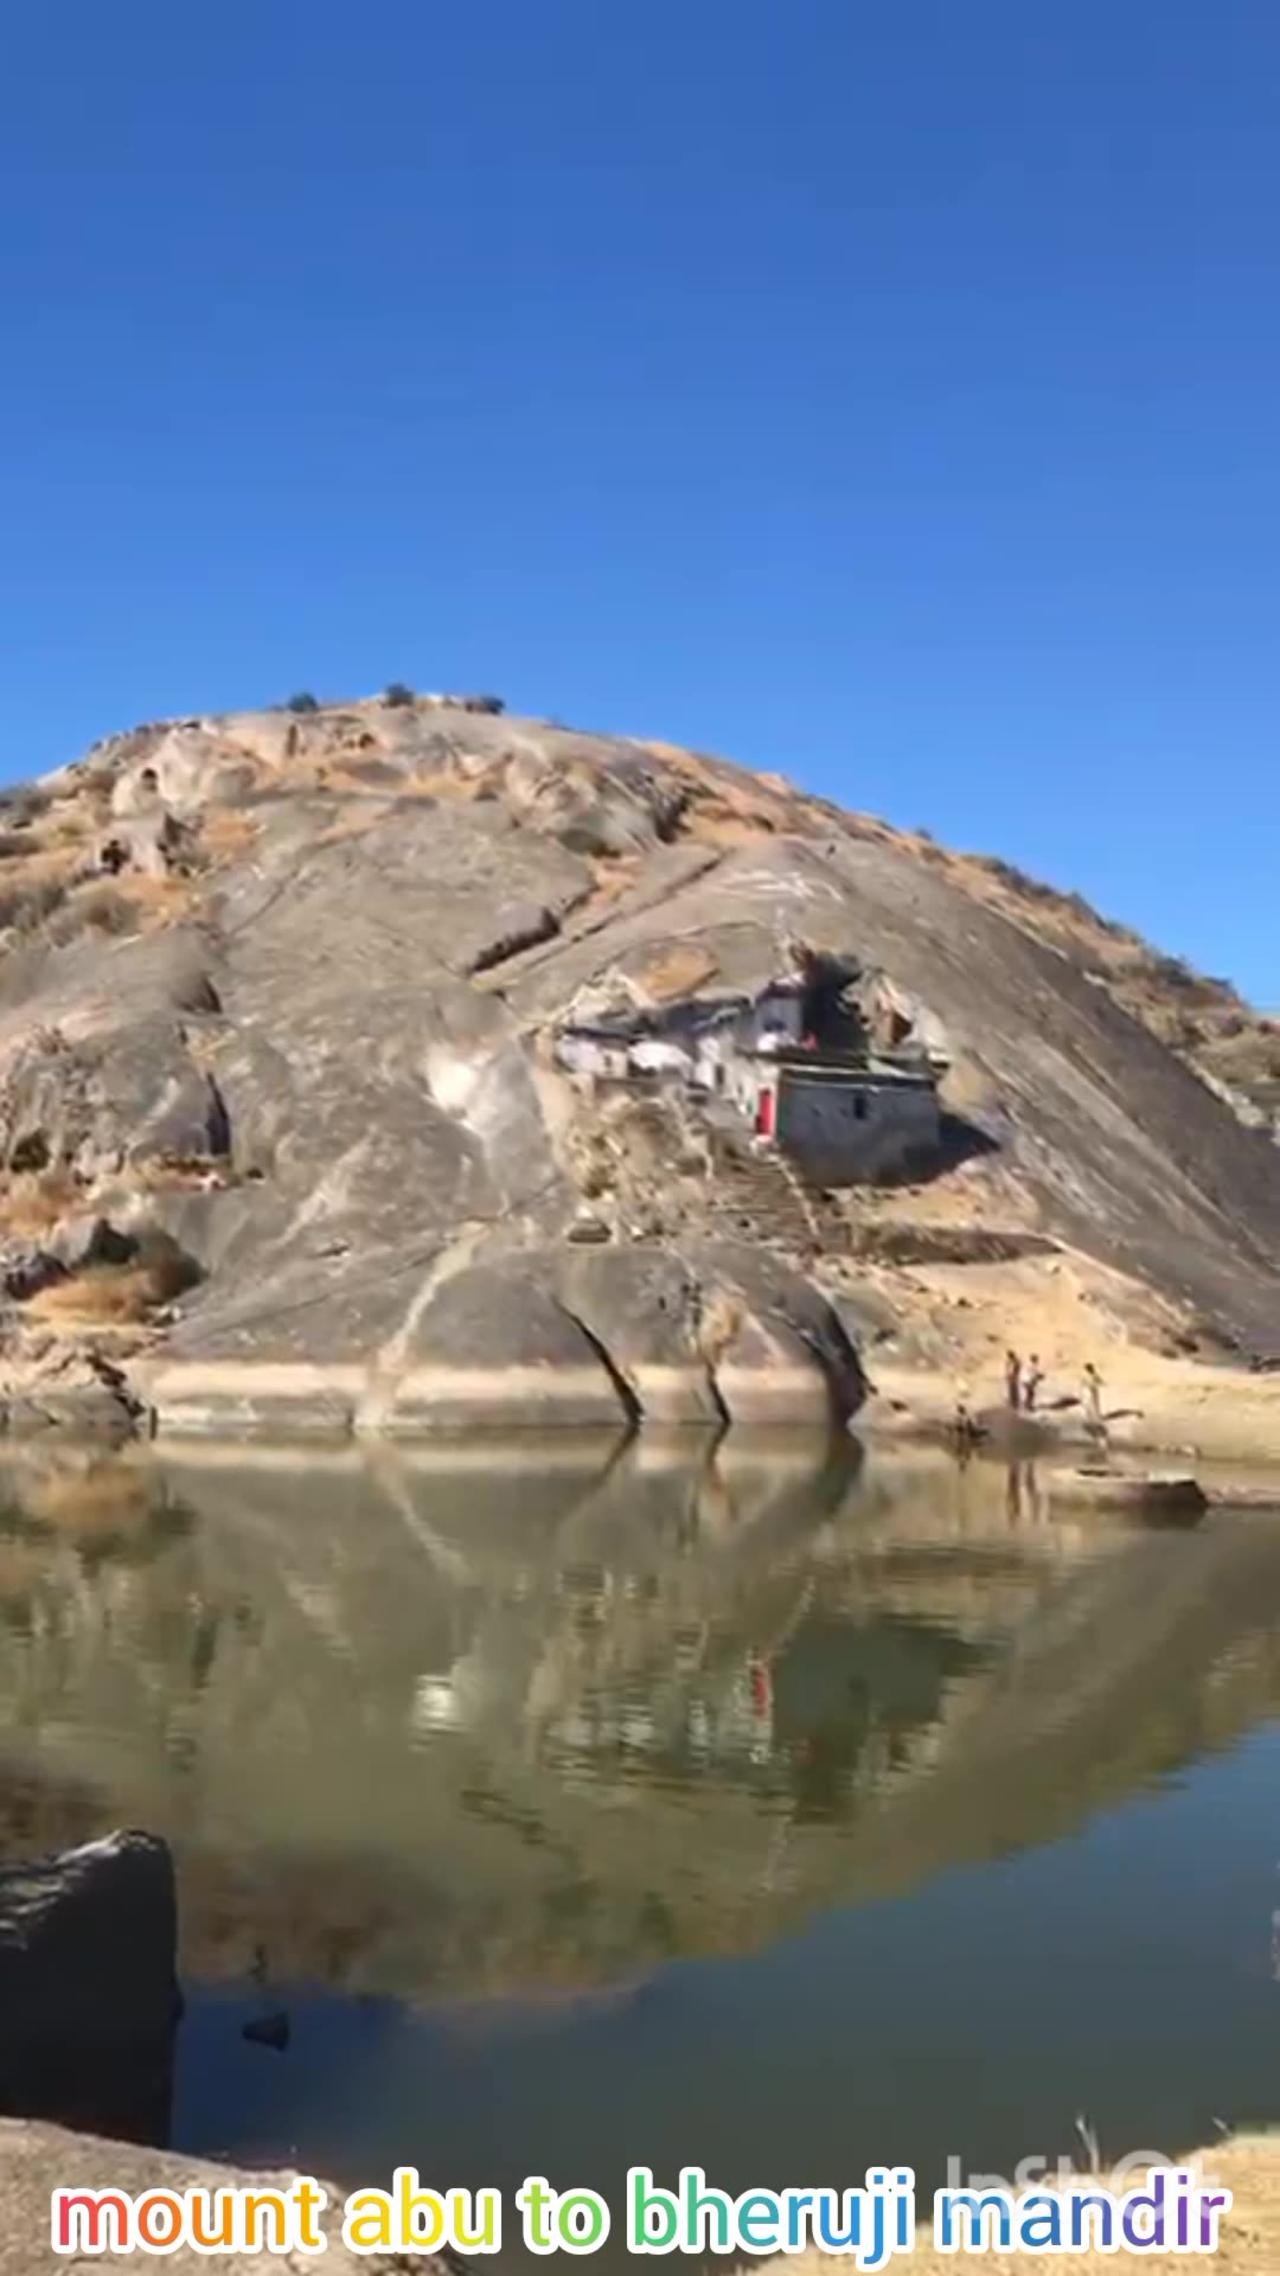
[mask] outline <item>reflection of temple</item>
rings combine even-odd
[[[850,1452],[745,1454],[729,1439],[716,1454],[562,1445],[537,1459],[445,1452],[289,1461],[248,1451],[164,1470],[141,1453],[116,1464],[12,1469],[0,1533],[0,1837],[29,1849],[132,1820],[171,1833],[180,1847],[189,1955],[204,1972],[238,1972],[265,1941],[277,1972],[401,1989],[608,1978],[663,1951],[739,1947],[822,1903],[890,1890],[952,1862],[1064,1830],[1108,1795],[1231,1729],[1280,1695],[1280,1648],[1259,1613],[1280,1586],[1280,1547],[1259,1527],[1162,1540],[1053,1522],[1028,1488],[1011,1501],[1003,1469],[914,1459],[862,1473]]]

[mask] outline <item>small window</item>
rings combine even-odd
[[[859,1093],[854,1096],[854,1115],[856,1120],[863,1121],[869,1119],[870,1102],[866,1094]]]

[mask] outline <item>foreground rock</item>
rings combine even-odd
[[[0,2276],[45,2276],[45,2272],[100,2264],[54,2254],[49,2244],[49,2206],[52,2190],[118,2188],[135,2196],[151,2190],[219,2189],[234,2186],[287,2190],[295,2175],[254,2173],[67,2134],[51,2127],[0,2123]],[[1222,2219],[1221,2242],[1212,2264],[1227,2276],[1272,2276],[1280,2258],[1280,2145],[1273,2136],[1256,2135],[1218,2142],[1180,2162],[1194,2165],[1205,2187],[1232,2192],[1232,2204]],[[348,2252],[334,2233],[322,2258],[270,2260],[258,2255],[219,2254],[214,2264],[232,2276],[260,2276],[264,2267],[322,2267],[332,2276],[402,2276],[411,2268],[444,2276],[447,2263],[432,2256]],[[904,2265],[920,2276],[942,2276],[956,2266],[956,2255],[938,2255],[922,2231]],[[807,2276],[838,2276],[849,2258],[807,2252],[776,2263]],[[1067,2276],[1082,2276],[1117,2265],[1115,2253],[1067,2253],[1051,2260]],[[182,2250],[163,2257],[176,2276],[195,2276],[211,2266],[209,2255]],[[1045,2265],[1044,2254],[998,2254],[999,2266],[1013,2276],[1030,2276]],[[1186,2253],[1143,2253],[1143,2263],[1158,2276],[1175,2276],[1187,2266]],[[155,2253],[126,2255],[101,2264],[138,2272],[156,2267]],[[1118,2191],[1139,2186],[1131,2173],[1100,2177]],[[332,2188],[328,2196],[340,2203],[342,2193]]]
[[[45,2117],[139,2141],[161,2141],[168,2131],[174,2044],[181,2005],[176,1975],[176,1904],[172,1863],[165,1843],[143,1833],[118,1833],[48,1860],[0,1868],[0,2113]]]
[[[150,2190],[181,2192],[191,2188],[217,2190],[241,2185],[287,2190],[295,2175],[251,2173],[66,2132],[51,2126],[0,2122],[0,2276],[40,2276],[40,2272],[99,2264],[55,2254],[50,2246],[50,2199],[54,2189],[118,2189],[135,2196]],[[322,2259],[273,2258],[262,2255],[210,2254],[183,2249],[164,2256],[163,2264],[178,2276],[195,2276],[215,2265],[229,2276],[261,2276],[265,2267],[323,2267],[330,2276],[398,2276],[411,2267],[445,2276],[445,2264],[429,2255],[352,2254],[343,2248],[336,2228]],[[113,2256],[100,2264],[124,2270],[154,2269],[158,2262],[153,2252]],[[340,2205],[342,2193],[334,2188],[327,2193]]]

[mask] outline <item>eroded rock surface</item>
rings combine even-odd
[[[1279,1341],[1280,1151],[1194,1069],[1186,1025],[1165,1033],[1160,959],[1079,904],[717,760],[427,698],[161,724],[131,731],[9,804],[0,918],[0,1202],[26,1274],[0,1320],[6,1395],[20,1406],[41,1336],[108,1358],[165,1429],[448,1431],[506,1424],[839,1420],[862,1396],[859,1361],[819,1285],[823,1252],[858,1245],[827,1195],[804,1192],[688,1098],[595,1093],[556,1062],[556,1032],[585,1006],[667,1006],[762,988],[800,952],[862,971],[926,1048],[947,1054],[948,1168],[994,1158],[1023,1229],[1076,1246],[1152,1288],[1227,1349],[1267,1355]],[[846,1274],[839,1309],[856,1321],[858,1293]]]

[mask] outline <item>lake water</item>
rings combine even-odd
[[[164,1832],[179,1857],[187,1990],[174,2124],[179,2145],[373,2181],[405,2161],[436,2181],[514,2185],[528,2172],[614,2190],[630,2161],[670,2178],[692,2161],[725,2187],[854,2181],[872,2161],[1008,2173],[1023,2155],[1080,2154],[1079,2113],[1109,2155],[1182,2148],[1226,2122],[1280,2119],[1280,1726],[1280,1509],[1161,1532],[1055,1506],[1047,1473],[730,1441],[718,1448],[565,1446],[307,1459],[241,1450],[184,1461],[23,1462],[0,1480],[0,1845],[28,1853],[130,1822]],[[243,2024],[282,2007],[292,2028],[284,2053],[244,2041]]]

